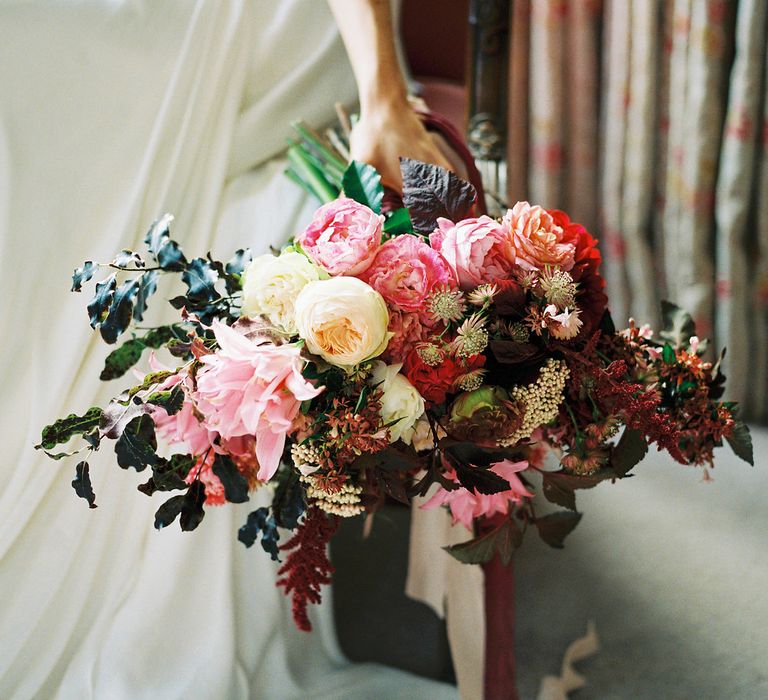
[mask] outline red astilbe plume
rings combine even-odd
[[[303,631],[309,632],[313,629],[306,610],[309,603],[317,604],[321,603],[321,586],[330,584],[334,569],[327,555],[327,546],[338,526],[338,517],[329,517],[318,508],[309,507],[304,519],[291,539],[279,548],[283,551],[290,551],[285,562],[279,570],[276,585],[284,587],[286,595],[292,594],[292,611],[295,624]]]
[[[595,397],[599,404],[607,407],[606,413],[620,416],[628,428],[639,430],[645,437],[649,444],[656,443],[659,448],[667,450],[678,462],[686,464],[687,460],[679,449],[680,435],[677,427],[668,416],[660,411],[661,397],[655,389],[633,381],[628,376],[628,368],[625,360],[616,360],[602,370],[596,371],[594,377],[596,381]]]

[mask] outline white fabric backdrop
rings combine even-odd
[[[122,247],[138,247],[147,224],[165,210],[176,214],[174,233],[188,253],[226,256],[245,243],[260,251],[287,238],[312,206],[282,175],[283,162],[271,160],[282,149],[290,120],[299,116],[318,124],[331,118],[333,102],[354,99],[352,77],[328,10],[321,0],[166,0],[56,1],[4,2],[0,8],[0,331],[2,342],[0,369],[0,480],[0,698],[278,698],[307,697],[351,697],[455,698],[455,690],[382,668],[348,665],[337,650],[328,605],[321,609],[313,636],[294,631],[285,601],[274,586],[274,568],[262,551],[246,551],[234,537],[250,506],[210,510],[196,533],[152,530],[152,515],[159,502],[134,492],[139,476],[116,469],[108,453],[93,461],[91,470],[99,508],[92,511],[72,492],[73,465],[52,462],[32,450],[43,425],[70,410],[84,410],[122,387],[100,385],[97,376],[107,350],[87,326],[86,295],[68,295],[69,272],[86,258],[107,259]]]

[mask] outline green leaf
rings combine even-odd
[[[663,348],[662,355],[663,362],[666,364],[674,364],[677,360],[675,352],[672,346],[668,343],[666,343]]]
[[[104,367],[100,375],[101,380],[106,381],[122,376],[140,360],[143,351],[146,347],[159,348],[174,337],[172,326],[162,326],[147,333],[141,337],[134,338],[125,342],[106,357]]]
[[[214,286],[220,277],[210,262],[203,258],[196,258],[190,262],[182,275],[182,281],[188,286],[187,297],[195,303],[214,301],[221,298]]]
[[[72,276],[72,283],[71,292],[80,292],[82,288],[82,284],[87,283],[93,276],[98,266],[92,261],[85,261],[82,267],[76,268]]]
[[[113,300],[117,284],[116,279],[116,273],[114,273],[96,284],[94,295],[87,307],[91,328],[97,328],[107,316],[108,312]]]
[[[562,549],[564,545],[564,539],[578,524],[582,516],[580,513],[565,511],[559,511],[536,519],[535,523],[541,538],[549,545],[554,548]]]
[[[100,380],[107,381],[122,376],[140,360],[143,351],[146,346],[141,339],[135,338],[125,342],[119,347],[111,352],[105,360],[105,364],[100,375]]]
[[[134,318],[139,321],[143,321],[143,316],[147,308],[148,300],[157,290],[157,282],[159,274],[157,270],[150,270],[145,272],[137,278],[138,290],[133,311]]]
[[[752,441],[748,426],[742,420],[736,420],[733,433],[730,437],[726,436],[728,442],[736,456],[737,456],[754,467],[754,458]]]
[[[205,489],[204,484],[200,481],[195,481],[189,488],[187,492],[183,497],[183,503],[181,511],[180,522],[182,531],[193,531],[202,521],[205,514],[203,507],[205,499]]]
[[[368,164],[352,160],[344,173],[342,180],[342,185],[345,195],[358,202],[368,207],[376,213],[380,213],[383,197],[383,188],[380,175],[374,167]]]
[[[98,407],[92,407],[82,416],[71,414],[45,427],[42,432],[41,443],[35,448],[49,450],[60,444],[66,444],[74,435],[83,434],[98,426],[102,415],[102,409]]]
[[[235,463],[230,457],[216,453],[212,469],[214,473],[220,480],[224,488],[226,500],[233,503],[242,503],[249,501],[247,480],[239,471]]]
[[[152,223],[145,237],[144,241],[150,253],[164,271],[182,271],[187,264],[186,259],[177,243],[170,239],[170,225],[174,218],[171,214],[167,213]]]
[[[154,527],[159,530],[173,523],[180,513],[184,503],[185,495],[177,495],[172,497],[161,505],[155,513]]]
[[[87,462],[83,461],[76,465],[76,474],[75,478],[71,483],[77,495],[87,501],[91,509],[96,508],[95,496],[90,479],[89,472],[89,466]]]
[[[169,416],[178,413],[184,405],[184,393],[181,384],[178,384],[168,391],[156,392],[147,397],[146,402],[163,408],[167,412]]]
[[[119,466],[124,469],[132,467],[139,471],[157,463],[158,459],[156,454],[157,444],[153,419],[148,414],[143,414],[132,419],[126,426],[115,445],[115,452]]]
[[[150,496],[157,491],[169,491],[187,488],[188,484],[184,480],[196,462],[198,457],[186,454],[175,454],[168,460],[159,458],[152,468],[152,477],[145,483],[138,486],[138,490]]]
[[[611,462],[612,468],[619,476],[623,477],[647,455],[648,445],[646,440],[640,431],[633,429],[626,429],[617,444],[612,448]]]
[[[504,566],[508,565],[515,550],[519,548],[522,543],[523,535],[516,523],[511,519],[507,519],[500,526],[481,536],[460,544],[442,547],[451,555],[460,562],[468,564],[479,564],[488,563],[498,551]]]
[[[124,249],[112,260],[111,264],[124,269],[132,267],[136,268],[145,268],[145,263],[139,254],[129,250]]]
[[[661,339],[669,341],[676,348],[688,347],[690,337],[696,335],[695,325],[691,316],[688,312],[668,301],[662,299],[661,303],[662,321],[663,328],[659,334]]]
[[[175,373],[167,370],[159,370],[159,371],[148,373],[143,379],[142,383],[131,388],[127,393],[127,398],[131,399],[137,394],[150,388],[164,381]]]
[[[238,249],[234,255],[226,265],[224,269],[225,286],[228,294],[233,295],[242,288],[242,283],[241,278],[246,268],[254,258],[251,249]]]
[[[148,411],[147,407],[138,399],[128,401],[128,403],[123,403],[119,400],[112,400],[102,412],[99,424],[99,429],[102,437],[110,439],[118,439],[127,425],[135,418]]]
[[[269,508],[265,507],[260,507],[248,515],[246,523],[238,530],[238,540],[248,548],[252,546],[258,538],[259,533],[262,535],[261,542],[262,547],[271,557],[273,561],[279,561],[279,550],[278,546],[279,534],[275,518],[269,514]]]
[[[139,290],[139,283],[137,279],[127,279],[115,291],[106,315],[100,323],[100,332],[104,341],[109,344],[115,343],[117,339],[129,326],[133,317],[134,302]]]
[[[384,224],[383,228],[384,232],[390,236],[394,236],[409,233],[413,233],[413,225],[407,208],[399,208],[390,213]]]

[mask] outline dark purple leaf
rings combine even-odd
[[[501,525],[486,533],[469,541],[456,545],[444,547],[444,549],[460,562],[468,564],[480,564],[487,563],[498,553],[504,566],[508,565],[515,551],[522,544],[523,534],[515,522],[507,518]]]
[[[516,364],[526,362],[537,356],[540,352],[539,347],[531,343],[522,343],[510,340],[491,340],[489,344],[491,351],[498,362],[502,364]]]
[[[564,546],[564,539],[578,524],[582,516],[580,513],[565,511],[559,511],[536,519],[535,523],[541,538],[553,548],[562,549]]]
[[[400,158],[403,183],[403,201],[409,211],[411,220],[416,231],[423,234],[430,234],[437,226],[437,218],[442,217],[455,221],[466,218],[472,214],[472,210],[477,198],[477,193],[470,183],[462,180],[452,173],[437,166],[406,158]]]

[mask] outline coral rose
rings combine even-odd
[[[270,479],[278,468],[287,436],[302,401],[316,397],[321,391],[302,376],[303,361],[298,347],[294,345],[277,346],[260,338],[251,339],[222,323],[214,320],[212,327],[220,348],[215,352],[204,356],[199,360],[203,365],[196,375],[197,386],[193,399],[207,429],[218,433],[226,440],[250,434],[256,438],[256,457],[259,464],[258,479],[264,481]]]
[[[303,288],[295,303],[296,320],[299,336],[304,339],[310,352],[320,356],[331,364],[343,367],[351,367],[380,355],[386,347],[390,336],[388,332],[389,316],[385,302],[380,294],[364,282],[354,277],[335,277],[327,280],[310,283]]]
[[[319,208],[308,227],[295,240],[313,261],[332,275],[359,275],[369,266],[381,243],[384,216],[375,214],[370,208],[349,198],[342,197]]]
[[[563,229],[557,225],[551,214],[538,205],[531,205],[527,202],[519,202],[504,216],[503,223],[513,238],[516,251],[516,261],[519,266],[528,270],[535,269],[542,270],[548,266],[556,266],[566,271],[570,271],[574,264],[575,244],[571,241],[565,239]]]
[[[420,237],[413,235],[401,235],[389,240],[381,246],[372,262],[361,278],[380,293],[388,303],[400,310],[414,312],[423,310],[427,299],[435,288],[445,285],[455,287],[457,283],[455,274],[443,256],[424,242]]]
[[[430,236],[430,245],[442,254],[456,274],[461,290],[470,290],[481,284],[509,278],[515,267],[516,255],[515,244],[507,228],[488,216],[463,220],[456,223],[444,218],[437,218],[438,228]]]

